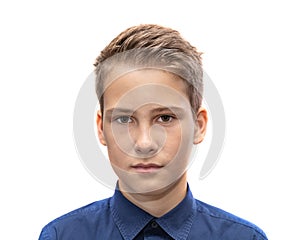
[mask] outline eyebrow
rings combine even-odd
[[[156,113],[160,113],[166,111],[171,111],[175,113],[178,112],[182,112],[186,111],[186,109],[181,107],[174,106],[170,106],[168,107],[160,107],[152,109],[152,112]],[[111,108],[107,110],[106,109],[105,114],[106,114],[110,116],[115,112],[118,113],[129,114],[133,114],[136,110],[129,109],[125,108]]]
[[[122,108],[112,108],[107,110],[104,112],[108,115],[112,115],[114,111],[115,112],[119,112],[118,113],[120,112],[126,114],[130,114],[134,112],[130,109]]]
[[[151,111],[159,113],[161,112],[168,111],[177,112],[181,112],[186,111],[186,109],[181,107],[172,106],[168,107],[162,107],[156,108]]]

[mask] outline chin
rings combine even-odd
[[[171,174],[164,174],[160,173],[162,174],[147,174],[149,175],[141,174],[131,174],[126,176],[122,176],[118,175],[120,180],[119,179],[120,188],[121,190],[126,192],[133,193],[149,195],[158,194],[165,191],[174,185],[176,185],[179,181],[186,174],[182,174],[179,176],[175,177],[174,174],[170,175]]]

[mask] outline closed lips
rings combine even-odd
[[[132,166],[132,169],[133,167],[136,171],[141,172],[152,172],[157,170],[161,168],[162,168],[162,166],[155,164],[151,163],[149,164],[137,164]]]

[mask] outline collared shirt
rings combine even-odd
[[[161,217],[157,218],[144,211],[126,199],[120,191],[116,190],[114,194],[111,198],[105,199],[80,208],[54,220],[44,227],[38,240],[117,240],[121,239],[128,240],[137,240],[146,239],[151,240],[166,239],[187,240],[185,239],[218,240],[266,240],[267,238],[263,232],[256,226],[248,222],[222,210],[209,205],[193,198],[192,193],[188,187],[186,196],[176,207]]]

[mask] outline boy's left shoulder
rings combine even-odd
[[[265,234],[259,227],[252,223],[248,221],[226,211],[203,202],[199,200],[195,199],[196,207],[196,215],[197,215],[195,219],[196,223],[195,225],[201,224],[202,226],[203,224],[207,225],[207,229],[211,229],[213,233],[214,232],[218,233],[223,236],[223,235],[234,237],[232,236],[239,237],[236,239],[243,239],[264,240],[268,240]]]

